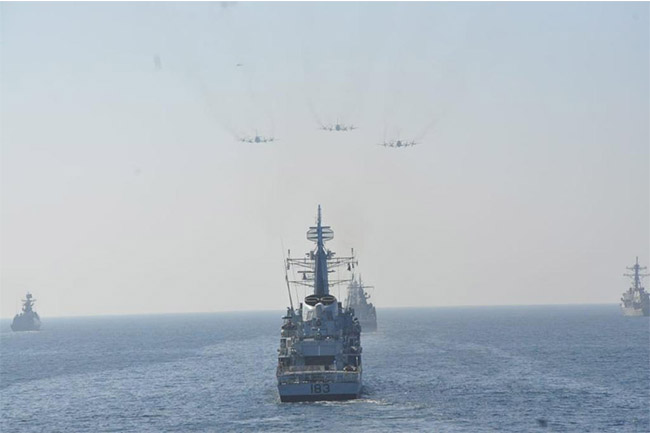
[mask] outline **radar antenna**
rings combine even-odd
[[[322,217],[321,206],[319,205],[315,226],[310,227],[306,234],[307,239],[317,244],[316,248],[308,253],[302,258],[287,258],[286,261],[287,268],[294,266],[300,268],[297,273],[301,275],[300,279],[287,281],[290,283],[314,288],[314,295],[321,297],[329,294],[330,287],[335,285],[349,282],[351,279],[343,279],[333,280],[329,279],[329,274],[333,272],[335,268],[346,266],[349,272],[356,266],[357,262],[354,256],[354,252],[352,249],[352,255],[348,257],[343,257],[335,256],[335,253],[325,248],[325,242],[333,239],[334,235],[333,231],[330,226],[326,226],[322,225]]]
[[[622,274],[625,276],[632,277],[634,284],[633,288],[637,290],[642,288],[641,281],[642,277],[650,276],[650,274],[641,274],[639,271],[647,269],[647,267],[641,267],[638,261],[638,257],[637,255],[635,265],[631,267],[626,267],[626,269],[635,271],[633,274]]]

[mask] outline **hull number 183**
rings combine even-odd
[[[329,384],[312,384],[310,385],[311,393],[314,394],[321,394],[321,393],[325,394],[330,392],[330,388]]]

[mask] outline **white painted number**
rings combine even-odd
[[[329,393],[330,389],[329,384],[322,384],[324,385],[318,384],[311,384],[311,393],[314,394]]]

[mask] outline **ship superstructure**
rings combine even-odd
[[[21,301],[23,304],[21,313],[17,314],[12,321],[11,328],[14,331],[35,331],[40,329],[41,323],[39,315],[32,309],[36,301],[33,297],[31,293],[27,292],[25,299]]]
[[[632,278],[632,286],[621,296],[621,307],[625,316],[650,316],[650,295],[645,290],[640,279],[649,275],[650,274],[642,274],[639,272],[648,268],[639,266],[638,258],[637,256],[635,266],[625,268],[634,272],[632,273],[623,275]]]
[[[351,310],[355,316],[359,321],[362,331],[363,332],[367,332],[376,331],[377,327],[377,319],[375,306],[367,300],[371,297],[365,289],[373,288],[373,286],[364,285],[360,274],[358,278],[354,277],[348,286],[348,290],[346,299],[344,303],[346,310]]]
[[[333,230],[321,224],[321,210],[319,205],[316,224],[307,231],[307,239],[315,243],[316,247],[303,258],[286,258],[286,279],[289,292],[291,283],[313,288],[313,294],[309,295],[295,309],[289,293],[291,305],[283,319],[277,370],[276,374],[280,399],[284,402],[328,400],[342,400],[358,398],[361,392],[362,374],[360,334],[361,327],[351,311],[344,309],[341,303],[329,292],[330,286],[350,280],[330,280],[328,275],[341,266],[351,271],[356,264],[355,256],[340,257],[324,247],[325,242],[333,239]],[[287,273],[295,269],[300,277],[290,281]]]

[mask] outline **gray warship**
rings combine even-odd
[[[632,286],[621,296],[621,307],[625,316],[650,316],[650,296],[645,290],[641,283],[641,278],[650,275],[648,274],[641,274],[640,271],[648,268],[646,267],[641,267],[638,262],[638,258],[637,256],[635,266],[625,268],[635,272],[631,274],[624,274],[624,276],[632,277]]]
[[[371,332],[377,330],[377,319],[375,306],[367,300],[371,297],[366,291],[365,288],[372,288],[372,286],[364,285],[360,275],[358,279],[353,276],[352,280],[348,286],[348,290],[345,305],[346,310],[352,310],[354,315],[358,320],[361,326],[362,332]]]
[[[23,305],[21,313],[17,314],[12,321],[11,328],[14,331],[36,331],[40,329],[41,323],[39,315],[32,309],[36,300],[32,297],[31,293],[27,292],[26,299],[22,300]]]
[[[307,233],[307,239],[316,243],[316,247],[301,258],[291,259],[290,252],[285,260],[285,277],[289,293],[290,305],[283,319],[276,375],[279,395],[282,402],[333,400],[345,400],[358,398],[361,392],[362,374],[360,334],[361,326],[350,310],[345,310],[342,305],[329,291],[330,286],[351,280],[330,280],[329,276],[336,268],[345,267],[350,272],[356,264],[354,253],[349,257],[339,257],[324,247],[325,242],[333,239],[332,228],[321,225],[321,209],[319,205],[316,226],[310,227]],[[291,283],[313,288],[313,294],[309,295],[295,309],[291,296]],[[287,273],[292,270],[302,277],[290,281]]]

